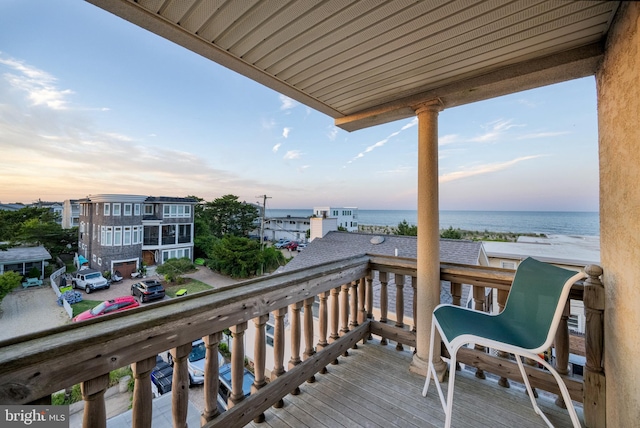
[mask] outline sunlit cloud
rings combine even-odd
[[[292,128],[286,127],[283,130],[282,136],[285,138],[288,138],[290,131],[291,133]]]
[[[377,148],[382,147],[392,138],[398,136],[401,132],[414,126],[418,123],[416,117],[408,123],[402,126],[399,131],[395,131],[390,134],[385,138],[365,148],[365,150],[359,153],[349,161],[347,163],[349,164],[358,159],[362,158],[366,154],[371,152]]]
[[[277,144],[273,146],[272,151],[275,153],[277,153],[282,144],[283,143],[277,143]]]
[[[418,123],[418,118],[416,117],[413,119],[408,123],[404,125],[401,129],[401,131],[403,131],[417,125]]]
[[[439,177],[439,182],[442,183],[450,182],[475,176],[488,174],[508,169],[521,162],[541,157],[543,155],[534,155],[530,156],[526,156],[517,158],[507,162],[487,164],[476,166],[471,168],[444,174]]]
[[[60,90],[56,85],[57,79],[48,73],[11,58],[0,57],[0,63],[12,70],[12,72],[8,72],[3,75],[4,79],[13,87],[27,93],[27,97],[33,106],[46,106],[51,109],[58,110],[66,109],[68,102],[65,98],[74,92],[70,90]]]
[[[281,104],[280,110],[287,110],[292,109],[299,105],[300,104],[296,101],[284,95],[279,95],[279,97]]]
[[[298,159],[301,157],[302,153],[298,150],[290,150],[292,151],[287,151],[284,156],[283,159],[287,160],[291,160]]]

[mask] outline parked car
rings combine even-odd
[[[192,349],[188,357],[189,386],[205,383],[204,382],[204,368],[206,353],[206,347],[204,342],[201,338],[192,342]],[[225,361],[223,356],[218,351],[218,360],[219,366],[224,365]],[[173,366],[173,360],[171,354],[168,352],[168,360],[170,365]]]
[[[173,369],[171,365],[167,362],[163,360],[161,356],[158,355],[156,358],[156,366],[152,369],[151,376],[152,383],[156,386],[159,395],[162,395],[166,393],[171,391],[172,385],[172,381]]]
[[[218,408],[222,407],[226,411],[228,407],[228,399],[231,394],[232,389],[231,376],[231,364],[229,363],[220,367],[219,374]],[[255,380],[254,375],[246,368],[244,368],[242,390],[246,398],[251,394],[251,387]]]
[[[131,295],[138,298],[142,302],[148,302],[155,299],[161,299],[165,297],[165,289],[159,281],[155,280],[146,280],[132,284],[131,289]]]
[[[305,243],[301,243],[297,245],[297,251],[300,252],[307,247],[307,244]]]
[[[134,308],[139,307],[139,303],[131,296],[125,296],[105,301],[99,304],[92,309],[83,312],[74,317],[72,321],[74,322],[86,320],[109,314],[118,312]]]
[[[281,240],[283,241],[279,241],[273,246],[277,249],[281,249],[283,248],[291,242],[290,240]]]
[[[297,249],[298,245],[297,241],[290,241],[288,244],[283,247],[284,248],[289,249],[287,250],[293,251]]]
[[[81,288],[88,294],[99,289],[108,289],[110,285],[106,278],[103,277],[101,272],[93,269],[85,268],[73,273],[71,281],[72,281],[72,288]]]

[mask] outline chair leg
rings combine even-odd
[[[543,359],[538,357],[534,359],[548,369],[549,371],[554,377],[561,391],[562,396],[564,400],[574,428],[580,428],[581,426],[572,400],[566,385],[558,373],[548,362]]]
[[[435,330],[435,318],[432,323],[430,342],[430,348],[428,366],[428,370],[422,395],[426,397],[431,377],[433,378],[445,416],[445,428],[450,428],[452,416],[453,394],[455,375],[456,354],[457,350],[449,350],[451,357],[449,369],[449,377],[447,399],[445,400],[444,394],[436,372],[435,366],[433,364],[433,357]]]
[[[433,352],[434,340],[435,326],[433,318],[432,320],[429,353],[426,378],[422,393],[423,397],[426,397],[432,373],[432,364]],[[434,374],[434,382],[438,382],[437,379],[437,375]]]

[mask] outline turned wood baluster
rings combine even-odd
[[[305,344],[305,349],[303,353],[303,361],[313,356],[315,352],[313,345],[313,311],[312,307],[316,298],[312,297],[304,300],[304,310],[303,325]],[[312,383],[316,380],[313,374],[307,381],[308,383]]]
[[[325,348],[328,344],[327,338],[328,326],[328,299],[330,295],[330,291],[319,294],[319,340],[316,346],[317,350],[319,351]],[[320,371],[321,375],[327,373],[326,367],[323,367]]]
[[[350,330],[354,329],[359,325],[358,320],[358,314],[359,316],[358,307],[358,287],[359,281],[351,281],[350,288],[350,312],[349,310],[350,319],[349,326]],[[352,349],[357,349],[357,343],[354,342]]]
[[[412,308],[413,306],[413,324],[412,331],[415,332],[417,331],[416,327],[417,321],[417,277],[413,276],[411,278],[411,284],[413,291]],[[415,349],[414,352],[415,354]]]
[[[366,293],[366,282],[364,277],[360,278],[358,288],[358,323],[363,324],[367,317],[366,309],[365,305]],[[363,341],[364,344],[366,342],[366,338]]]
[[[458,283],[451,282],[450,286],[450,290],[452,297],[452,304],[456,306],[461,306],[462,286],[462,284]]]
[[[387,272],[379,271],[379,280],[381,284],[380,295],[380,307],[381,313],[380,322],[385,323],[387,322],[388,304],[388,293],[387,289],[388,283],[388,276]],[[387,345],[387,339],[384,337],[382,337],[380,343],[382,345]]]
[[[330,319],[330,326],[331,330],[328,343],[332,343],[339,339],[339,301],[340,287],[336,287],[330,291],[331,296]],[[331,363],[334,365],[339,363],[337,358]]]
[[[509,291],[500,289],[497,292],[498,308],[500,313],[504,310]],[[501,377],[498,382],[499,385],[506,388],[510,388],[509,380],[505,377]],[[506,359],[510,359],[510,353],[503,351],[498,351],[497,356]]]
[[[255,334],[254,343],[254,382],[251,387],[251,395],[255,394],[260,389],[267,384],[265,377],[266,357],[266,324],[269,320],[269,315],[267,314],[258,317],[254,319]],[[253,420],[256,423],[261,423],[265,421],[265,417],[264,413],[262,413]]]
[[[189,388],[188,356],[192,349],[192,344],[188,343],[172,349],[170,351],[173,362],[172,389],[172,416],[174,428],[187,428],[188,395]]]
[[[272,380],[284,374],[285,373],[284,366],[284,351],[285,341],[284,318],[287,312],[287,307],[281,308],[273,312],[275,320],[274,327],[274,368],[272,372]],[[280,408],[284,406],[284,402],[281,398],[274,406],[274,408]]]
[[[397,318],[395,326],[400,328],[404,328],[404,287],[405,279],[404,275],[399,274],[395,274],[396,292],[396,312]],[[401,351],[404,349],[402,344],[398,341],[396,345],[396,350]]]
[[[141,361],[134,362],[131,366],[133,374],[135,380],[132,401],[132,427],[137,428],[150,428],[152,423],[152,401],[151,380],[150,375],[156,363],[156,357],[154,356]]]
[[[228,407],[230,408],[239,403],[245,398],[243,390],[244,364],[245,351],[244,350],[244,333],[247,328],[248,322],[244,322],[230,327],[232,335],[231,368],[231,382],[232,390],[228,400]]]
[[[290,312],[289,318],[290,322],[291,354],[288,364],[288,368],[289,370],[301,363],[300,352],[301,331],[300,322],[300,311],[303,305],[301,301],[290,305],[289,304]],[[296,395],[300,394],[300,390],[297,386],[291,394]]]
[[[473,297],[474,309],[480,311],[484,311],[485,295],[484,296],[485,288],[481,286],[473,286]],[[481,379],[485,379],[486,377],[483,370],[478,368],[476,371],[475,376]],[[484,352],[486,352],[486,348],[482,346],[475,344],[474,349]]]
[[[366,314],[367,319],[372,320],[374,319],[373,314],[373,271],[369,270],[365,278],[366,284],[365,302],[366,310]],[[370,332],[367,339],[370,340],[373,338]]]
[[[204,396],[204,410],[201,416],[201,426],[215,418],[219,413],[217,405],[217,399],[219,384],[219,371],[218,348],[222,335],[221,331],[204,337],[203,338],[206,350],[205,357],[203,390]]]
[[[555,337],[555,351],[556,356],[555,363],[555,367],[557,372],[562,375],[567,375],[569,372],[569,350],[570,344],[568,324],[568,319],[570,315],[570,300],[567,299]],[[566,409],[566,405],[560,393],[555,400],[555,404],[561,408]]]
[[[81,382],[81,392],[84,402],[83,427],[87,427],[106,428],[106,411],[104,395],[108,387],[109,381],[109,375],[108,373],[86,381]]]
[[[341,286],[340,301],[340,323],[341,327],[338,334],[342,337],[349,332],[349,292],[350,284],[348,283]],[[347,356],[349,355],[346,349],[342,356]]]
[[[586,364],[584,368],[584,419],[586,427],[606,427],[606,383],[605,374],[603,370],[604,330],[605,290],[600,278],[603,274],[603,269],[597,265],[587,265],[584,272],[588,275],[584,282],[584,303],[586,320],[585,339]]]

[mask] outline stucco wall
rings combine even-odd
[[[605,58],[597,73],[600,177],[601,259],[604,270],[604,281],[606,292],[605,323],[605,356],[607,427],[625,427],[638,426],[640,418],[640,365],[637,360],[640,355],[640,130],[640,60],[639,56],[640,38],[640,3],[629,3],[621,6],[607,41]]]

